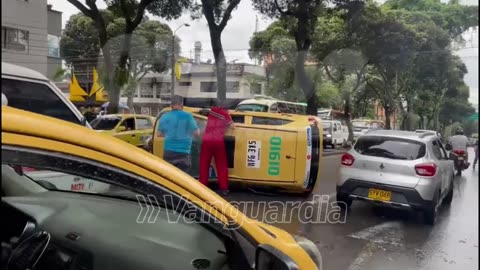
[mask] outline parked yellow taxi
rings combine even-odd
[[[314,188],[320,173],[319,169],[322,150],[322,126],[320,118],[300,115],[258,112],[247,112],[229,111],[235,124],[235,128],[227,132],[225,139],[229,169],[229,178],[233,181],[240,182],[252,186],[261,186],[303,194],[307,197]],[[151,153],[159,157],[163,157],[163,137],[158,136],[158,119],[171,109],[166,107],[160,114],[155,124]],[[209,110],[189,107],[184,107],[185,111],[192,113],[203,135]],[[192,166],[191,175],[197,178],[200,150],[200,141],[195,139],[192,146]],[[215,179],[216,173],[213,165],[211,170],[211,178]]]
[[[147,138],[151,137],[153,130],[153,126],[155,122],[155,118],[148,115],[130,114],[112,114],[110,115],[103,115],[98,117],[90,123],[93,129],[103,133],[108,134],[139,147],[143,147]]]
[[[308,270],[321,269],[321,256],[314,243],[302,237],[292,235],[280,229],[248,218],[232,205],[187,174],[159,158],[131,145],[68,122],[24,111],[2,106],[2,216],[9,217],[3,221],[5,226],[13,229],[5,231],[2,239],[19,238],[14,247],[2,255],[2,264],[8,268],[37,269],[59,269],[59,266],[70,269],[185,269],[250,269],[263,270],[286,269],[301,269]],[[64,181],[72,181],[72,186],[78,177],[105,184],[101,189],[85,192],[57,186],[46,178],[41,182],[28,177],[25,167],[43,171],[50,171],[65,175]],[[9,247],[9,243],[2,243],[2,247]]]

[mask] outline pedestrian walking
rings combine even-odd
[[[190,113],[183,111],[183,97],[179,96],[172,96],[171,103],[172,110],[161,116],[158,128],[158,136],[165,138],[163,159],[178,168],[188,173],[191,168],[191,149],[193,136],[200,136],[200,131],[193,116]]]
[[[200,154],[199,175],[199,179],[202,184],[207,185],[209,178],[209,170],[212,158],[214,158],[218,177],[219,188],[222,195],[227,196],[229,192],[228,181],[228,164],[225,144],[224,139],[225,133],[228,128],[234,126],[232,119],[225,105],[216,106],[211,108],[208,117],[204,135],[203,135]]]

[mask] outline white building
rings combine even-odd
[[[213,101],[217,99],[217,80],[215,72],[215,65],[211,63],[200,63],[200,44],[196,42],[195,60],[181,64],[181,76],[180,80],[175,80],[174,93],[185,97],[185,106],[205,107],[210,106]],[[266,73],[265,72],[265,67],[242,63],[236,64],[231,63],[227,65],[227,99],[233,108],[241,100],[251,98],[256,94],[264,94]],[[143,77],[138,85],[136,94],[134,96],[134,105],[136,113],[147,113],[152,115],[156,115],[160,109],[168,105],[169,99],[171,95],[171,73],[170,72],[162,74],[154,73],[148,74]],[[121,102],[127,102],[127,97],[122,97]]]
[[[62,21],[61,17],[62,13],[51,9],[51,5],[47,5],[47,0],[2,0],[2,61],[11,63],[33,69],[50,78],[61,65],[59,46],[59,41],[61,33]]]

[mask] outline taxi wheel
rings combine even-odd
[[[313,191],[313,189],[309,190],[308,190],[301,193],[301,197],[304,198],[309,198],[311,194]]]

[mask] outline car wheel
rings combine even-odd
[[[336,198],[337,204],[339,207],[343,209],[350,208],[350,207],[352,204],[352,199],[350,198],[346,195],[337,193]]]
[[[453,199],[454,188],[453,183],[453,176],[450,184],[449,190],[447,194],[443,200],[443,204],[448,205],[450,205]]]
[[[428,208],[424,210],[424,222],[429,225],[434,225],[436,221],[437,217],[438,209],[438,192],[431,204]]]
[[[301,197],[304,198],[309,198],[312,192],[313,192],[313,188],[309,190],[307,190],[301,193]]]

